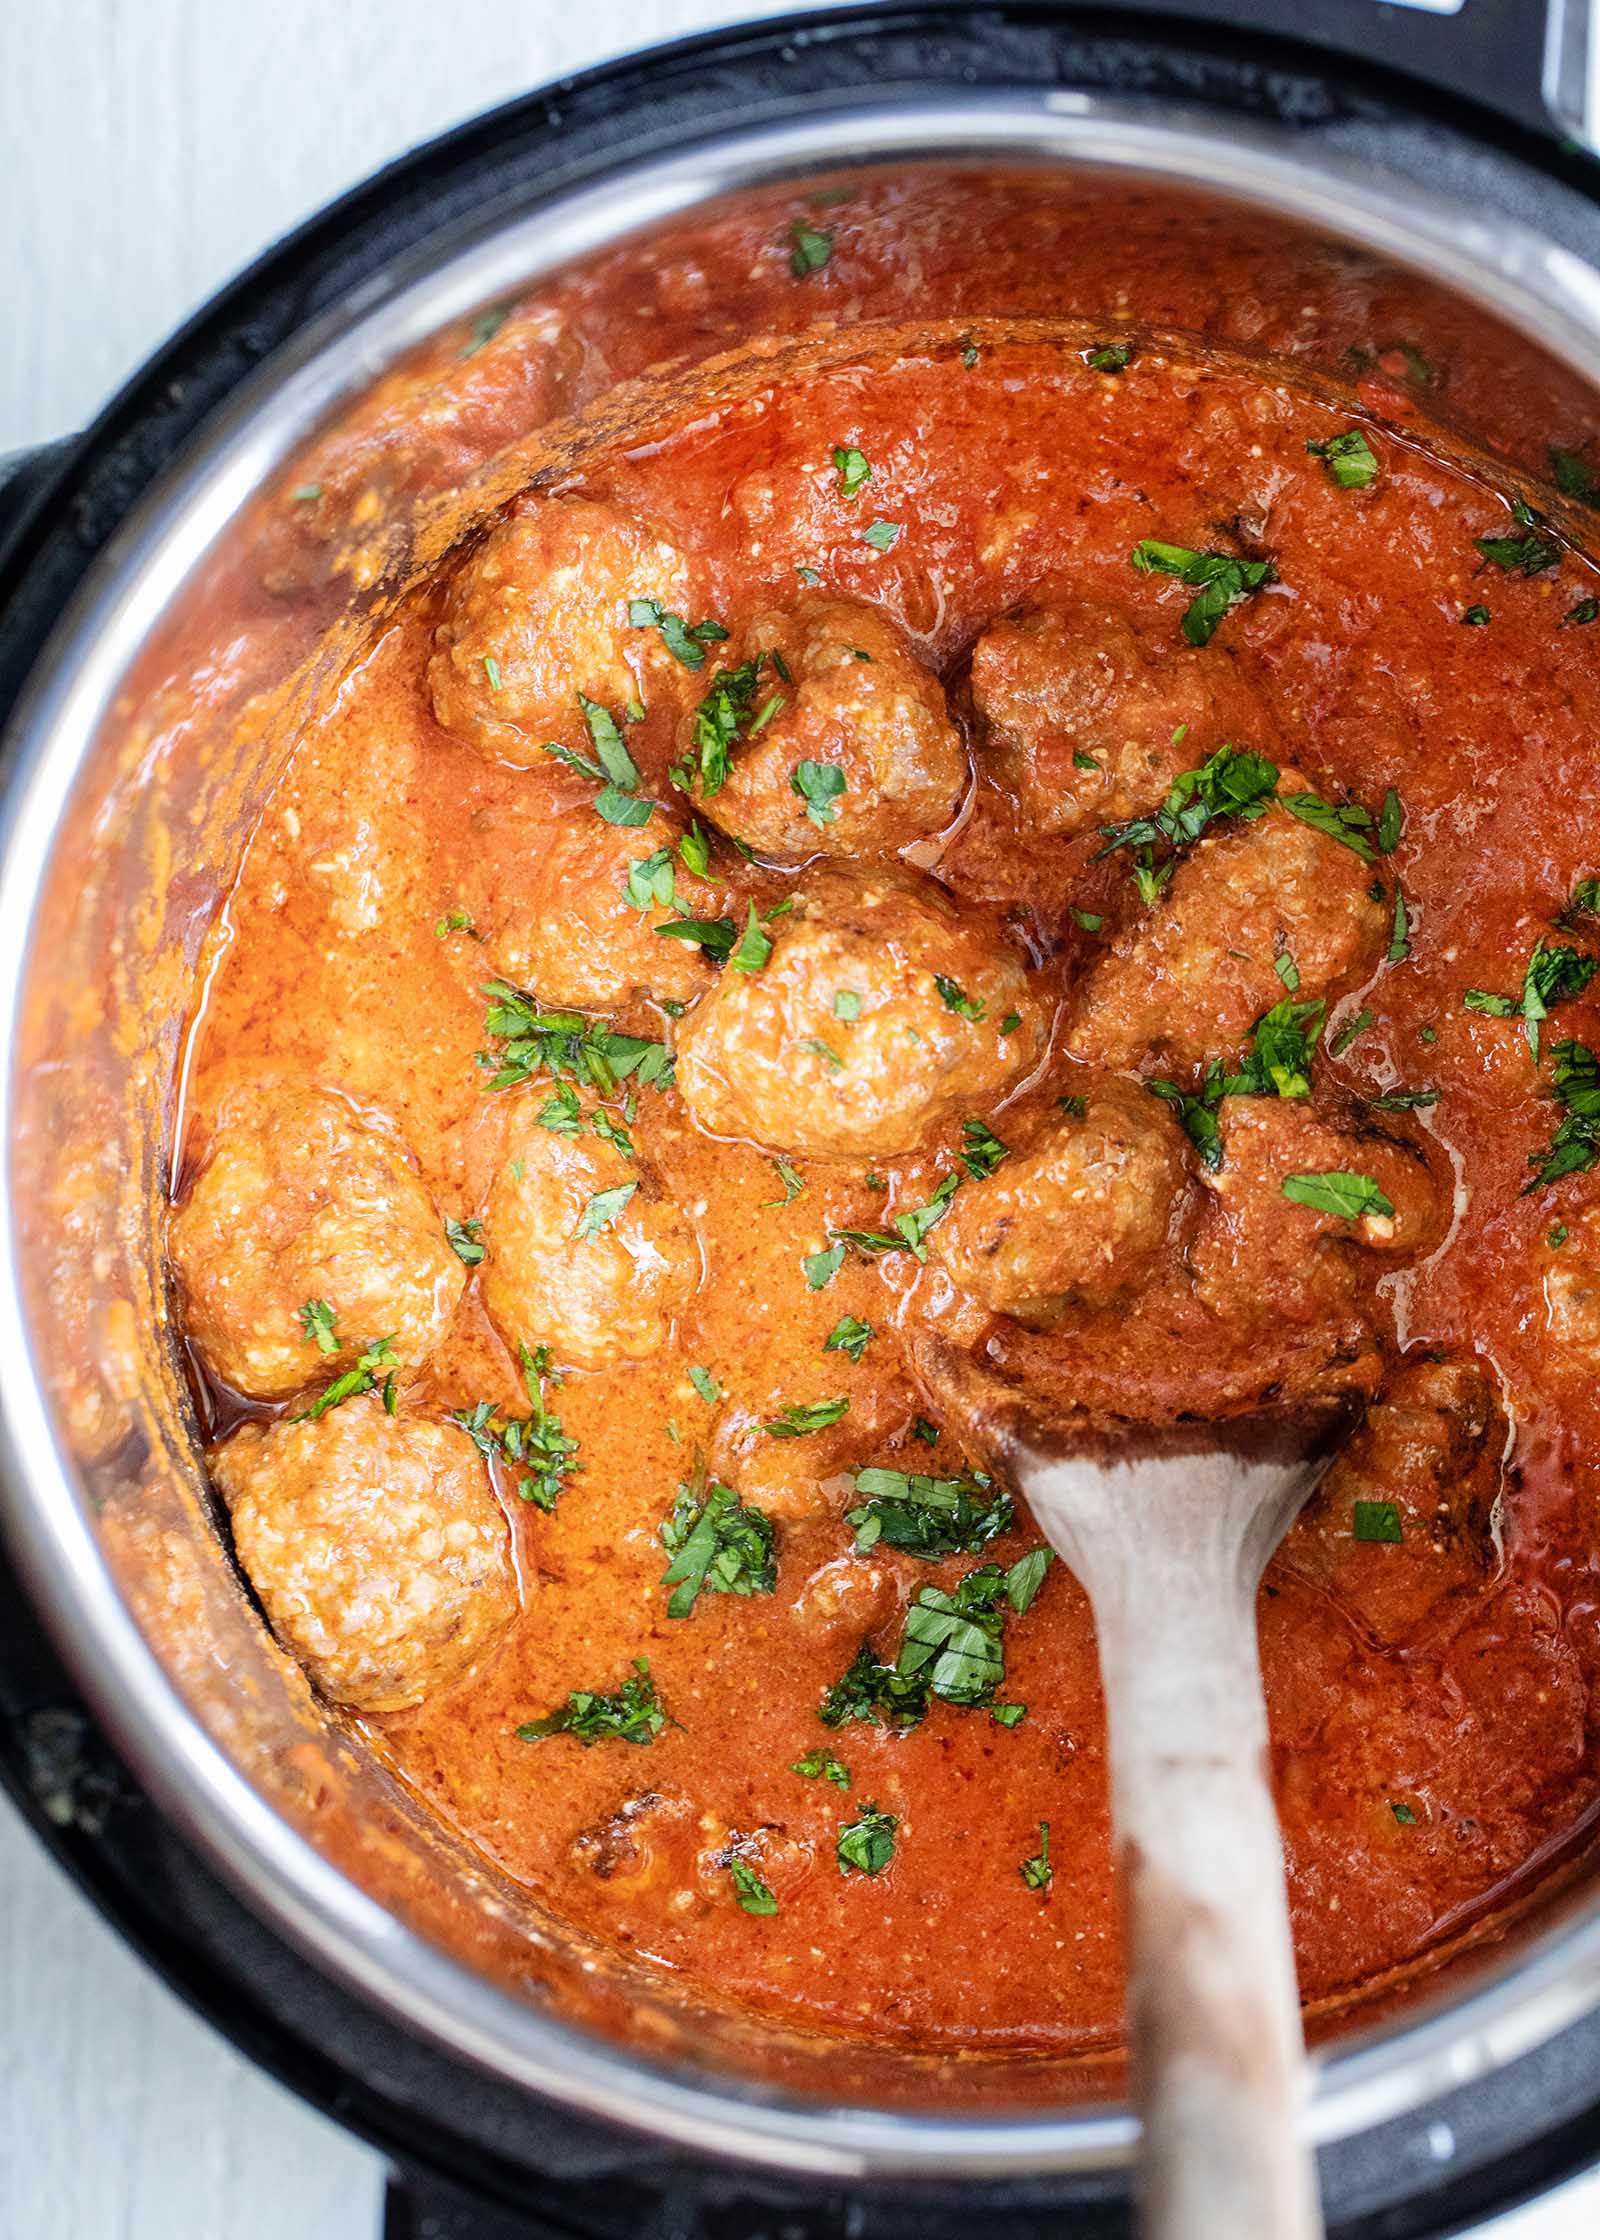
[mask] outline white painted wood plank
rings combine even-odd
[[[5,191],[0,237],[0,452],[76,428],[187,312],[277,235],[405,148],[515,93],[633,46],[782,10],[773,0],[389,0],[13,0],[0,7],[0,149]],[[0,2240],[369,2240],[379,2229],[379,2162],[249,2068],[130,1958],[22,1829],[0,1807]],[[1489,2229],[1498,2240],[1585,2240],[1600,2227],[1600,2179]]]
[[[0,2240],[337,2240],[377,2240],[383,2175],[377,2157],[253,2068],[185,2008],[105,1926],[9,1810],[0,1805]]]

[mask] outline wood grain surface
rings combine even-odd
[[[760,0],[394,0],[10,0],[0,8],[0,271],[9,315],[0,320],[0,453],[81,427],[148,350],[228,276],[321,203],[422,139],[537,84],[629,48],[783,10]],[[14,1818],[0,1805],[0,2240],[378,2240],[382,2177],[378,2159],[247,2066],[122,1948]],[[1600,2181],[1590,2180],[1489,2229],[1501,2240],[1578,2240],[1600,2230]]]

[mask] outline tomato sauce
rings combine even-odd
[[[890,614],[956,697],[973,641],[998,615],[1040,597],[1101,602],[1175,636],[1193,592],[1130,565],[1139,540],[1271,554],[1275,580],[1225,613],[1203,658],[1248,658],[1267,682],[1289,763],[1329,799],[1403,804],[1403,831],[1373,872],[1406,906],[1397,952],[1334,993],[1315,1069],[1318,1103],[1420,1095],[1390,1120],[1438,1182],[1441,1241],[1378,1284],[1379,1375],[1434,1356],[1476,1368],[1496,1402],[1491,1515],[1471,1577],[1400,1629],[1370,1623],[1372,1567],[1427,1552],[1355,1539],[1347,1515],[1307,1514],[1262,1589],[1262,1649],[1303,1991],[1324,2012],[1441,1950],[1581,1838],[1600,1794],[1600,1396],[1600,1233],[1592,1172],[1524,1189],[1556,1124],[1549,1045],[1600,1042],[1600,1003],[1582,991],[1546,1021],[1540,1067],[1521,1018],[1466,1008],[1467,989],[1518,993],[1533,945],[1591,938],[1552,922],[1599,870],[1600,628],[1570,619],[1600,587],[1575,547],[1532,575],[1492,565],[1474,540],[1522,536],[1510,507],[1531,489],[1465,444],[1482,377],[1451,358],[1448,299],[1431,306],[1429,379],[1385,370],[1398,300],[1361,260],[1328,246],[1314,308],[1295,308],[1306,278],[1241,221],[1234,289],[1197,301],[1168,202],[1128,194],[1117,290],[1132,360],[1112,373],[1086,362],[1096,334],[1056,318],[1084,304],[1088,228],[1072,233],[1074,264],[1042,277],[1045,220],[1032,182],[988,185],[1003,235],[959,223],[955,189],[875,182],[807,220],[832,230],[831,281],[808,297],[770,212],[712,226],[654,273],[653,355],[836,319],[802,370],[593,453],[548,495],[582,495],[661,526],[701,570],[706,609],[731,633],[808,582]],[[1018,1725],[938,1701],[912,1731],[820,1724],[817,1708],[865,1639],[891,1645],[917,1588],[955,1583],[976,1559],[853,1552],[850,1475],[872,1466],[955,1474],[960,1434],[922,1443],[929,1407],[904,1356],[917,1329],[972,1327],[933,1265],[852,1251],[821,1289],[802,1268],[836,1230],[879,1230],[927,1200],[960,1151],[954,1127],[901,1158],[796,1160],[796,1192],[761,1145],[706,1137],[673,1091],[640,1091],[634,1134],[694,1226],[704,1271],[663,1353],[566,1377],[548,1396],[581,1461],[548,1515],[507,1493],[524,1601],[513,1635],[452,1688],[367,1726],[387,1762],[450,1826],[563,1913],[712,1994],[825,2027],[920,2045],[1091,2051],[1119,2037],[1121,1989],[1094,1636],[1085,1596],[1059,1563],[1006,1631],[1003,1701],[1027,1706]],[[394,1124],[443,1216],[480,1217],[519,1089],[487,1089],[483,930],[516,914],[536,836],[591,809],[591,783],[555,762],[514,769],[439,727],[425,681],[445,592],[435,581],[411,598],[305,735],[260,821],[211,946],[188,1059],[186,1161],[202,1156],[224,1089],[247,1073],[315,1080]],[[1125,853],[1099,858],[1100,832],[1042,839],[982,761],[952,829],[914,856],[960,902],[1011,925],[1054,1031],[1042,1069],[981,1116],[1010,1141],[1083,1081],[1064,1036],[1097,958],[1141,909]],[[570,283],[560,337],[517,317],[471,361],[493,435],[548,403],[535,361],[579,403],[638,366],[623,308],[641,273],[632,251]],[[699,1456],[776,1519],[776,1592],[701,1596],[689,1618],[668,1616],[660,1524]],[[1068,1317],[1085,1384],[1170,1413],[1218,1366],[1190,1325],[1161,1323],[1161,1286],[1134,1309]],[[472,1288],[406,1406],[521,1408],[519,1372]],[[648,1747],[517,1736],[576,1689],[614,1690],[644,1656],[669,1720]],[[429,439],[398,390],[383,426],[348,435],[318,507]],[[897,1820],[892,1863],[875,1875],[839,1871],[837,1831],[873,1806]],[[677,745],[667,713],[650,708],[627,732],[645,791],[666,802]],[[721,864],[734,921],[782,902],[795,871]],[[1309,447],[1359,425],[1378,463],[1371,487],[1344,488]],[[790,1442],[759,1434],[785,1406],[848,1397],[843,1420]],[[729,1878],[733,1856],[754,1863],[778,1910],[746,1911]],[[1575,395],[1548,373],[1534,405],[1577,439]],[[937,239],[939,324],[892,325],[925,291]],[[846,498],[833,454],[853,446],[872,464],[870,488]],[[844,1315],[877,1333],[858,1361],[824,1343]],[[634,1001],[616,1023],[670,1041],[678,1022]],[[984,1555],[1007,1565],[1038,1543],[1025,1516]],[[820,1749],[848,1767],[849,1790],[792,1769]],[[1053,1880],[1028,1883],[1045,1822]]]

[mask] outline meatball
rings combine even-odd
[[[413,1369],[440,1339],[459,1302],[466,1276],[428,1192],[392,1137],[363,1122],[342,1095],[314,1086],[271,1085],[233,1091],[218,1111],[206,1163],[170,1221],[167,1245],[183,1298],[187,1334],[218,1381],[254,1399],[284,1399],[314,1380],[332,1379],[377,1338],[388,1337],[399,1363]]]
[[[1487,1380],[1474,1364],[1420,1359],[1401,1365],[1337,1459],[1283,1546],[1285,1567],[1333,1595],[1374,1639],[1390,1648],[1416,1635],[1458,1592],[1482,1587],[1498,1561],[1493,1522],[1505,1442],[1505,1424]],[[1395,1517],[1371,1520],[1395,1538],[1356,1538],[1356,1504],[1391,1504]]]
[[[1052,836],[1131,816],[1159,803],[1180,771],[1196,766],[1223,743],[1269,749],[1275,734],[1270,709],[1231,648],[1214,645],[1203,651],[1150,632],[1117,607],[1084,602],[1017,612],[989,626],[971,652],[970,693],[985,761],[998,781],[1017,798],[1029,828]]]
[[[700,1280],[700,1257],[690,1225],[645,1164],[593,1135],[565,1138],[538,1125],[538,1097],[517,1101],[485,1211],[482,1295],[489,1315],[508,1345],[548,1343],[559,1358],[581,1369],[647,1357],[659,1349]]]
[[[360,1712],[404,1710],[456,1678],[509,1627],[519,1604],[507,1525],[472,1443],[455,1426],[409,1415],[390,1417],[375,1394],[346,1402],[317,1419],[246,1426],[211,1457],[212,1474],[230,1509],[237,1555],[277,1635],[327,1696]]]
[[[681,918],[716,918],[722,906],[719,894],[686,871],[676,851],[677,830],[658,812],[643,827],[619,828],[584,814],[558,823],[518,881],[505,924],[488,946],[494,971],[553,1005],[605,1011],[638,994],[687,1003],[711,980],[711,966],[696,943],[656,929]]]
[[[670,655],[659,630],[629,623],[629,602],[650,597],[672,612],[685,612],[691,590],[689,565],[664,532],[599,501],[528,496],[518,501],[459,568],[449,586],[429,668],[429,686],[438,723],[487,754],[524,766],[539,764],[547,739],[587,747],[579,694],[617,712],[632,700],[649,704],[653,693],[684,697],[690,673]]]
[[[1351,849],[1275,807],[1257,821],[1233,826],[1205,839],[1180,863],[1157,903],[1118,937],[1088,976],[1067,1045],[1075,1056],[1110,1069],[1151,1063],[1188,1079],[1196,1078],[1209,1058],[1236,1051],[1253,1022],[1284,995],[1276,961],[1292,958],[1302,999],[1319,996],[1373,965],[1389,931],[1389,908],[1372,896],[1373,871]],[[1285,790],[1299,790],[1299,780],[1285,780]]]
[[[730,668],[760,663],[750,716],[758,720],[769,704],[776,711],[734,747],[727,782],[706,800],[706,813],[769,860],[798,863],[819,854],[890,854],[945,828],[953,818],[969,779],[966,754],[938,679],[915,659],[903,631],[875,608],[817,597],[802,601],[790,612],[763,612],[749,625]],[[685,722],[681,743],[694,754],[696,718]],[[806,765],[822,773],[805,792]]]
[[[1439,1215],[1436,1191],[1427,1167],[1415,1149],[1371,1127],[1354,1134],[1333,1126],[1304,1100],[1244,1095],[1223,1098],[1217,1114],[1222,1164],[1203,1175],[1212,1203],[1188,1256],[1198,1297],[1240,1331],[1266,1331],[1328,1319],[1331,1330],[1357,1310],[1361,1286],[1370,1280],[1370,1254],[1399,1259],[1414,1257],[1436,1239]],[[1286,1178],[1355,1175],[1372,1181],[1392,1208],[1348,1216],[1288,1197],[1283,1186]]]
[[[1186,1175],[1181,1136],[1172,1118],[1147,1094],[1118,1087],[1093,1095],[1081,1117],[1058,1117],[1031,1147],[1006,1159],[988,1178],[966,1186],[929,1241],[930,1253],[946,1267],[957,1286],[996,1313],[1040,1327],[1058,1320],[1067,1305],[1102,1307],[1131,1292],[1153,1273],[1168,1238]]]
[[[890,1156],[914,1150],[943,1118],[991,1103],[1035,1065],[1043,1048],[1046,1026],[1019,959],[930,883],[895,874],[829,872],[817,875],[790,915],[774,922],[772,956],[758,975],[727,973],[687,1022],[679,1042],[678,1083],[694,1118],[712,1134],[747,1137],[777,1151],[841,1158]]]
[[[1590,1203],[1542,1230],[1534,1265],[1542,1293],[1547,1344],[1542,1352],[1554,1365],[1592,1380],[1600,1369],[1600,1203]]]

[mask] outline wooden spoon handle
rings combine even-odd
[[[1143,2231],[1153,2240],[1222,2240],[1226,2235],[1311,2240],[1322,2231],[1314,2158],[1297,2134],[1306,2081],[1302,2028],[1286,1899],[1280,1831],[1267,1778],[1267,1737],[1250,1578],[1241,1576],[1236,1558],[1221,1577],[1206,1563],[1141,1577],[1136,1556],[1125,1566],[1100,1564],[1094,1590],[1108,1711],[1113,1814],[1118,1833],[1137,2097],[1145,2129],[1142,2182]]]

